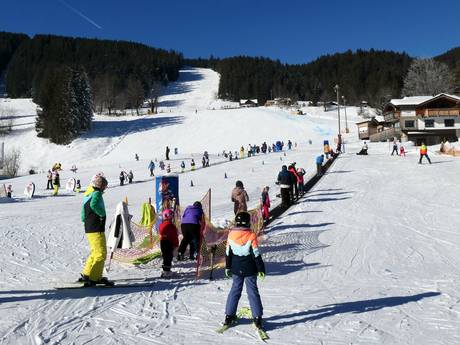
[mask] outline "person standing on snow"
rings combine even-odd
[[[179,246],[177,259],[181,262],[184,258],[184,255],[187,248],[190,244],[189,256],[190,260],[195,260],[198,250],[200,235],[200,230],[205,226],[205,220],[201,202],[197,201],[192,205],[191,205],[186,208],[182,217],[181,225],[181,229],[183,237]]]
[[[174,256],[174,249],[178,247],[178,238],[177,229],[173,222],[174,213],[171,209],[167,209],[162,212],[162,216],[163,220],[159,227],[160,245],[163,261],[162,267],[163,271],[161,277],[170,277],[172,273],[171,272],[172,261]]]
[[[287,166],[283,165],[281,170],[278,175],[277,183],[280,185],[280,193],[281,195],[282,205],[284,208],[288,208],[290,206],[291,202],[290,193],[291,187],[294,182],[291,173],[287,170]]]
[[[48,170],[47,177],[47,185],[46,189],[48,190],[53,189],[53,182],[52,184],[53,175],[51,171],[52,170]]]
[[[317,172],[317,176],[322,176],[322,165],[324,161],[324,154],[317,156],[316,160]]]
[[[244,158],[244,148],[245,147],[241,146],[240,151],[239,158],[242,158],[240,159]]]
[[[394,140],[393,143],[393,149],[391,155],[393,156],[395,152],[397,156],[398,155],[399,155],[398,149],[398,145],[396,140]]]
[[[262,192],[261,197],[262,216],[265,222],[269,220],[270,199],[269,194],[269,186],[265,186]]]
[[[289,166],[288,170],[292,175],[294,182],[292,185],[291,190],[291,197],[292,201],[294,201],[298,199],[299,195],[298,182],[299,184],[300,179],[297,173],[295,166],[296,163],[294,162]]]
[[[60,186],[60,177],[59,172],[58,170],[54,170],[53,173],[53,196],[57,196]]]
[[[93,177],[91,184],[87,189],[84,194],[81,218],[84,224],[86,236],[90,247],[90,254],[81,273],[81,278],[78,280],[82,282],[87,286],[94,286],[97,284],[114,285],[108,279],[102,276],[107,252],[106,247],[105,229],[106,217],[105,207],[103,197],[103,193],[107,187],[108,183],[103,174],[98,174]]]
[[[298,190],[300,195],[302,196],[304,193],[304,176],[306,172],[305,171],[303,168],[299,168],[297,169],[298,183]]]
[[[166,149],[165,154],[166,160],[169,160],[169,156],[170,150],[168,146],[166,146]]]
[[[181,168],[181,172],[184,173],[185,169],[185,163],[186,162],[182,161],[180,166]]]
[[[133,181],[133,174],[132,170],[130,170],[127,176],[128,178],[128,182],[130,185]]]
[[[195,164],[196,166],[194,159],[192,159],[190,165],[191,163],[191,170],[194,171],[195,169]]]
[[[235,227],[230,230],[226,248],[226,263],[225,274],[228,278],[233,277],[232,286],[227,298],[225,313],[226,314],[224,324],[229,326],[237,320],[236,313],[243,286],[245,283],[254,324],[257,328],[262,329],[262,324],[263,308],[257,284],[257,277],[264,280],[265,274],[265,268],[263,260],[259,251],[257,238],[256,234],[252,232],[250,225],[250,214],[246,212],[239,212],[235,218]]]
[[[422,164],[422,158],[425,157],[428,161],[430,165],[431,163],[431,161],[427,153],[427,147],[422,141],[422,144],[420,148],[420,155],[419,164]]]
[[[249,201],[249,198],[247,193],[244,188],[242,181],[237,180],[239,181],[236,181],[236,185],[232,191],[231,196],[231,200],[234,204],[234,213],[235,215],[243,211],[247,211],[247,201]]]
[[[151,160],[149,164],[148,168],[150,172],[150,176],[154,176],[154,172],[155,166],[154,162]]]
[[[125,172],[123,171],[121,171],[119,177],[120,182],[120,186],[123,186],[125,181]]]

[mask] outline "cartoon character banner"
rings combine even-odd
[[[162,211],[169,208],[174,211],[178,209],[179,203],[179,177],[176,175],[170,175],[166,176],[156,176],[155,182],[156,198],[156,211],[158,215],[157,220],[157,230],[162,219],[161,215]]]

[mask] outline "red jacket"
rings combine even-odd
[[[301,180],[295,168],[293,167],[292,167],[288,169],[288,171],[294,174],[296,178],[297,182],[297,183],[301,182]]]
[[[179,245],[178,236],[178,232],[176,226],[170,221],[168,220],[161,222],[159,230],[160,240],[168,240],[173,246],[174,247],[178,247]]]

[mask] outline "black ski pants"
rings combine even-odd
[[[171,269],[173,257],[173,251],[174,249],[170,241],[166,240],[162,240],[160,241],[160,245],[163,261],[163,266],[162,264],[163,271],[170,271]]]
[[[197,252],[199,244],[200,226],[199,224],[193,224],[181,223],[181,229],[183,237],[179,246],[178,253],[183,255],[190,244],[189,256],[192,261],[195,257],[195,253]]]
[[[291,201],[290,192],[290,188],[281,188],[280,191],[282,203],[282,206],[286,208],[290,206]]]

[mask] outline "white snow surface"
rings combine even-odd
[[[369,144],[369,156],[354,155],[360,147],[354,122],[358,120],[355,107],[347,109],[350,133],[345,135],[346,153],[339,157],[329,171],[311,191],[268,227],[260,245],[268,275],[259,284],[264,310],[264,318],[271,344],[460,344],[460,239],[458,206],[455,201],[460,191],[457,179],[460,163],[456,158],[438,155],[430,147],[431,165],[418,163],[416,147],[405,145],[409,152],[407,157],[390,157],[388,144]],[[57,198],[45,189],[45,173],[1,181],[13,185],[14,200],[0,203],[1,262],[0,299],[0,344],[254,344],[259,341],[248,320],[220,335],[215,332],[224,317],[225,302],[231,283],[219,270],[214,281],[192,278],[192,263],[174,263],[178,278],[170,280],[159,279],[161,262],[157,260],[137,268],[113,263],[109,278],[152,278],[152,285],[147,287],[110,289],[54,290],[53,286],[76,279],[88,254],[88,247],[80,217],[82,196],[62,190]],[[201,198],[208,188],[212,189],[213,223],[223,223],[232,217],[231,190],[237,178],[242,180],[249,194],[251,207],[257,206],[262,186],[269,185],[273,206],[279,203],[275,181],[281,165],[295,161],[311,176],[314,172],[314,159],[321,151],[324,138],[332,142],[337,129],[337,113],[313,107],[303,108],[309,115],[296,116],[278,108],[211,110],[217,91],[219,75],[211,70],[190,68],[182,71],[180,80],[170,86],[162,100],[162,115],[112,118],[97,116],[93,130],[66,146],[56,146],[36,137],[32,125],[17,130],[4,139],[8,147],[21,147],[25,171],[31,167],[46,171],[55,161],[63,164],[62,183],[74,175],[85,185],[94,173],[103,171],[109,179],[109,188],[104,195],[108,218],[114,213],[116,204],[126,196],[135,219],[139,220],[141,203],[154,196],[154,184],[146,169],[150,159],[163,159],[165,145],[179,148],[179,155],[170,154],[173,171],[178,171],[181,160],[186,160],[188,170],[192,156],[199,166],[203,150],[209,150],[214,166],[180,174],[180,201],[183,206]],[[239,146],[289,139],[297,143],[296,149],[229,162],[216,155],[223,150],[239,151]],[[19,116],[32,114],[35,105],[28,100],[9,100]],[[136,183],[121,187],[116,184],[121,169],[133,170]],[[37,185],[36,197],[29,200],[22,196],[22,190],[30,180]],[[244,290],[239,306],[249,305]],[[76,175],[68,170],[73,163],[79,168]],[[139,153],[140,161],[134,161],[134,153]]]

